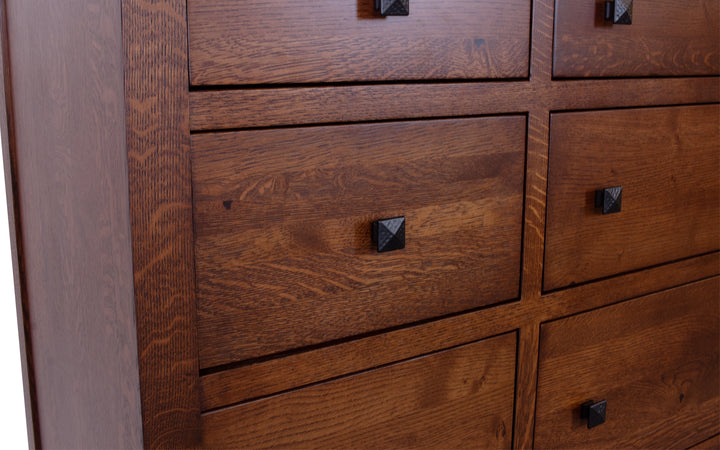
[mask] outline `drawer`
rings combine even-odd
[[[555,77],[622,77],[657,76],[714,75],[720,73],[720,3],[716,0],[634,0],[632,8],[632,24],[615,24],[604,19],[605,0],[556,0],[553,72]]]
[[[720,247],[720,137],[719,133],[720,109],[717,105],[561,113],[551,115],[544,289],[549,290],[602,278],[716,250]],[[613,214],[602,214],[602,208],[595,208],[595,191],[622,186],[621,211]]]
[[[204,448],[511,448],[515,376],[516,334],[510,333],[492,338],[284,394],[204,414],[201,419]]]
[[[374,11],[374,0],[188,0],[190,81],[192,85],[237,85],[267,83],[289,83],[499,78],[523,78],[528,76],[529,46],[530,0],[494,0],[486,1],[464,0],[410,0],[408,16],[381,16]]]
[[[711,279],[544,324],[541,329],[536,415],[535,448],[686,448],[720,432],[720,278]],[[587,420],[581,417],[581,404],[591,400],[598,403],[606,400],[606,422],[589,429]]]
[[[192,136],[192,166],[200,358],[201,369],[271,354],[475,308],[519,297],[526,121],[524,116],[501,117],[310,127],[199,134]],[[371,233],[374,220],[405,216],[405,248],[379,254]]]

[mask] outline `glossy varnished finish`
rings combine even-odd
[[[505,448],[511,447],[516,342],[515,333],[500,336],[440,352],[278,396],[203,415],[203,446],[210,448],[345,448],[349,447],[380,448]]]
[[[194,135],[193,140],[193,174],[199,318],[200,367],[204,368],[306,346],[517,298],[519,294],[523,170],[525,155],[525,117],[506,117],[355,125]],[[406,248],[381,254],[372,246],[371,221],[396,216],[406,216]]]
[[[614,448],[672,448],[687,447],[720,432],[720,279],[716,277],[711,279],[545,324],[541,330],[535,446],[539,448],[605,447]],[[591,399],[607,399],[607,422],[589,430],[579,411],[580,404]]]
[[[716,75],[720,72],[720,3],[716,0],[635,0],[633,8],[633,23],[629,25],[614,25],[604,20],[604,0],[557,0],[554,57],[554,75],[558,77],[604,77]]]
[[[720,116],[718,105],[694,106],[554,114],[551,119],[547,232],[546,241],[544,289],[550,290],[695,255],[717,250],[720,246]],[[623,186],[622,212],[603,216],[594,206],[594,190],[614,186]]]
[[[125,90],[125,119],[127,123],[127,160],[132,228],[132,247],[137,319],[138,350],[142,401],[144,443],[146,447],[188,447],[196,444],[198,439],[199,402],[197,389],[198,373],[196,339],[190,170],[186,28],[184,0],[150,2],[143,0],[122,0],[122,11]]]
[[[504,78],[522,78],[528,75],[530,0],[488,0],[480,2],[469,0],[412,0],[409,17],[380,17],[374,10],[374,0],[244,0],[190,0],[188,4],[191,81],[193,85],[222,85],[356,81]]]
[[[137,448],[143,446],[133,299],[133,288],[123,103],[122,48],[119,4],[113,1],[49,2],[38,0],[5,0],[3,10],[7,15],[7,36],[3,36],[8,51],[3,54],[6,98],[12,98],[8,130],[12,187],[17,273],[20,277],[24,334],[33,351],[24,353],[30,373],[32,420],[27,426],[34,428],[34,445],[49,448]]]

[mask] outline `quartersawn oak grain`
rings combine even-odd
[[[629,25],[615,25],[604,21],[604,0],[587,1],[557,0],[555,17],[554,76],[559,77],[680,76],[699,75],[716,75],[720,73],[720,3],[716,0],[669,0],[635,1],[633,8],[633,23]]]
[[[553,114],[551,119],[548,200],[544,280],[544,289],[549,290],[716,250],[720,244],[720,130],[720,107],[716,105],[694,106]],[[603,216],[594,206],[594,190],[623,185],[622,212]]]
[[[539,448],[607,447],[612,448],[685,448],[720,432],[720,278],[714,278],[545,324],[541,328],[535,445]],[[607,399],[607,422],[590,430],[580,416],[580,404],[591,399],[597,401]]]
[[[656,105],[661,106],[677,104],[711,103],[720,101],[720,85],[716,77],[609,80],[550,80],[549,65],[544,79],[537,63],[530,81],[479,83],[446,83],[305,87],[271,89],[267,88],[228,90],[199,90],[190,92],[190,107],[191,129],[195,131],[345,122],[509,113],[536,109],[546,116],[549,111],[599,109]],[[543,55],[537,47],[533,54],[539,58]],[[552,22],[546,27],[552,30]]]
[[[132,235],[132,246],[143,423],[144,447],[184,448],[195,446],[199,441],[199,412],[195,287],[194,283],[190,153],[188,102],[186,0],[122,0],[122,12],[125,90],[125,115],[127,138],[127,159]]]
[[[471,0],[413,0],[408,17],[379,17],[374,11],[374,0],[190,0],[188,4],[191,84],[196,85],[221,85],[389,80],[405,80],[503,78],[522,78],[528,76],[530,0],[488,0],[480,2]]]
[[[517,298],[519,294],[525,125],[524,116],[251,131],[193,136],[193,175],[199,315],[198,333],[201,368],[261,356]],[[371,221],[400,215],[406,216],[406,248],[379,255],[371,242]]]
[[[310,448],[345,448],[507,448],[511,447],[516,337],[513,332],[503,335],[300,390],[202,415],[203,446],[209,448]]]

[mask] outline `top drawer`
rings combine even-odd
[[[554,53],[554,77],[619,77],[713,75],[720,73],[720,3],[716,0],[634,0],[632,10],[632,23],[628,25],[616,24],[604,19],[605,0],[557,0]]]
[[[190,80],[192,85],[237,85],[246,84],[461,79],[498,78],[522,78],[528,76],[530,0],[444,0],[410,0],[410,16],[380,16],[374,9],[374,0],[188,0]]]

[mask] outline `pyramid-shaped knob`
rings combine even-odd
[[[599,402],[595,402],[592,400],[586,402],[581,405],[581,417],[587,420],[587,427],[590,429],[602,424],[605,423],[606,419],[607,401],[603,400]]]
[[[377,252],[384,252],[402,249],[405,247],[405,217],[394,217],[396,218],[382,219],[372,223],[372,240],[377,246]]]
[[[622,196],[623,189],[622,186],[616,186],[595,191],[595,207],[601,209],[602,214],[608,214],[621,212]]]
[[[615,0],[611,1],[609,0],[605,2],[605,20],[611,21],[615,24],[621,24],[630,25],[632,24],[633,0]]]
[[[409,16],[409,0],[375,0],[375,9],[383,16]]]

